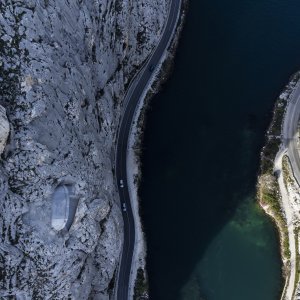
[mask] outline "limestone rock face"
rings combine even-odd
[[[6,110],[11,130],[10,147],[0,165],[0,298],[33,299],[110,299],[114,286],[114,280],[119,260],[123,236],[123,221],[114,176],[113,165],[115,141],[123,98],[130,80],[148,57],[158,40],[166,18],[169,0],[80,0],[76,1],[62,0],[20,0],[16,1],[0,1],[0,103]],[[51,228],[51,198],[56,187],[65,183],[72,186],[78,205],[73,224],[69,231],[58,233]],[[6,123],[1,123],[8,131]],[[7,139],[7,133],[2,136]]]
[[[1,155],[6,145],[7,140],[9,133],[9,122],[7,118],[6,111],[4,107],[0,105],[0,153]]]

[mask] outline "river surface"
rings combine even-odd
[[[264,134],[269,123],[274,102],[292,73],[300,69],[300,0],[191,0],[189,12],[176,58],[174,72],[161,93],[155,97],[148,112],[144,143],[143,168],[143,180],[141,188],[142,206],[142,216],[147,239],[148,251],[147,259],[151,300],[278,300],[283,285],[277,233],[271,221],[260,211],[255,202],[255,186],[259,163],[259,153],[264,141]]]

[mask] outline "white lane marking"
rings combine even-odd
[[[124,114],[126,111],[131,98],[138,84],[137,80],[143,76],[147,70],[149,63],[153,57],[167,31],[167,25],[172,11],[172,7],[175,7],[171,5],[166,23],[164,29],[155,49],[153,49],[152,53],[148,59],[145,63],[129,85],[129,89],[127,90],[127,94],[124,98],[125,106],[122,110],[123,111],[120,123],[119,124],[119,129],[117,135],[117,140],[115,154],[115,161],[117,160],[118,146],[118,142],[120,137],[120,133],[122,126],[124,120],[123,119]],[[149,78],[142,91],[141,95],[142,95],[146,87],[153,75],[154,74],[150,74]],[[128,261],[129,250],[130,242],[129,242],[127,249],[126,261]],[[130,231],[130,226],[128,226],[128,232],[129,240],[130,241],[131,232]],[[128,187],[127,180],[126,181],[126,187],[128,191],[129,198],[129,202],[131,202]],[[122,166],[123,157],[123,151],[121,151],[121,157],[120,161]],[[128,213],[126,211],[127,223],[130,224],[129,219]],[[121,150],[122,150],[124,143],[124,137],[122,137]],[[173,12],[172,17],[170,24],[173,24],[174,14]],[[135,110],[140,100],[141,96],[140,96],[137,102],[134,110]],[[172,35],[170,34],[167,44],[168,45],[171,39]],[[130,114],[130,110],[125,122],[127,123]],[[123,171],[122,167],[120,172],[122,179],[123,175]],[[179,10],[177,10],[177,15],[179,14]],[[116,173],[116,179],[118,179],[117,176],[117,170]],[[116,161],[114,166],[117,167]],[[162,55],[161,55],[159,60],[161,60]],[[126,141],[128,143],[128,136]],[[164,51],[167,49],[165,47]],[[130,128],[132,126],[132,122],[131,124]],[[120,187],[118,190],[120,191]],[[127,162],[126,167],[127,169]],[[131,204],[130,207],[131,210]],[[133,220],[134,223],[134,217]],[[129,294],[129,288],[128,291]],[[127,296],[128,299],[128,293]],[[127,155],[127,150],[126,153]],[[181,5],[181,1],[180,2]],[[126,178],[127,179],[127,175]]]

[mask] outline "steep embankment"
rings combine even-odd
[[[176,25],[173,32],[172,37],[165,52],[156,68],[151,80],[148,84],[148,86],[144,91],[136,108],[131,128],[129,142],[127,157],[127,171],[128,181],[131,203],[133,210],[135,222],[135,233],[136,235],[131,274],[132,291],[133,299],[139,300],[142,299],[149,299],[148,288],[148,278],[146,264],[146,247],[144,234],[140,217],[140,203],[139,190],[142,176],[141,169],[142,143],[145,125],[146,125],[146,112],[150,106],[150,102],[154,95],[159,92],[163,85],[168,79],[172,72],[174,59],[188,9],[188,0],[182,0],[179,13],[177,14]]]
[[[299,279],[298,267],[298,228],[295,221],[297,220],[297,208],[293,207],[293,203],[297,197],[295,190],[296,186],[289,164],[288,159],[282,138],[282,128],[286,109],[293,91],[300,77],[300,73],[296,73],[292,78],[282,94],[280,95],[275,104],[272,120],[266,136],[266,143],[261,152],[261,159],[260,174],[258,178],[257,195],[260,205],[264,210],[275,222],[279,231],[280,239],[281,254],[283,263],[283,273],[285,280],[284,290],[281,299],[291,300],[294,295],[296,286]]]
[[[60,299],[71,297],[77,299],[108,299],[114,288],[114,280],[122,243],[122,217],[120,211],[117,190],[114,184],[113,156],[122,100],[129,82],[156,44],[163,27],[168,7],[168,1],[122,1],[118,0],[110,1],[39,1],[32,0],[0,3],[0,57],[0,104],[5,108],[10,124],[10,136],[1,160],[0,190],[1,239],[0,243],[1,269],[0,297],[25,297],[29,299],[45,299],[49,297]],[[51,197],[55,188],[65,182],[72,186],[79,205],[70,231],[57,233],[51,227]]]

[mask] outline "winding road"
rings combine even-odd
[[[298,134],[297,132],[300,115],[300,85],[299,82],[290,96],[288,106],[286,110],[282,131],[282,135],[284,147],[287,149],[287,153],[291,163],[295,179],[299,186],[300,180],[300,159],[298,145]]]
[[[129,297],[129,285],[133,254],[135,243],[135,227],[134,220],[127,182],[127,164],[126,160],[127,156],[128,140],[135,111],[141,97],[153,74],[153,69],[158,65],[164,54],[175,31],[181,5],[181,0],[171,0],[168,18],[159,42],[147,62],[140,71],[131,84],[124,99],[124,108],[122,114],[122,118],[118,134],[115,165],[116,171],[116,178],[118,186],[124,222],[124,241],[120,266],[118,275],[116,297],[117,300],[127,300]],[[125,203],[126,210],[123,209]],[[120,183],[122,179],[123,184]]]
[[[288,103],[284,117],[282,129],[282,144],[280,149],[276,156],[274,163],[274,171],[279,174],[278,179],[279,188],[280,188],[282,206],[285,213],[289,243],[290,253],[290,258],[289,273],[281,299],[292,299],[295,291],[295,286],[297,262],[297,251],[295,235],[295,218],[299,220],[299,212],[295,211],[292,205],[292,198],[284,182],[283,173],[283,165],[282,160],[284,155],[287,155],[289,159],[294,177],[299,187],[300,179],[300,163],[298,135],[298,127],[300,115],[300,83],[298,81],[288,99]]]

